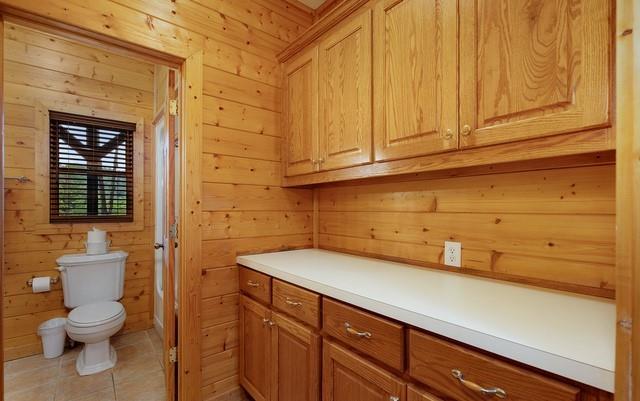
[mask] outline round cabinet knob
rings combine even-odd
[[[453,137],[453,133],[451,129],[447,129],[445,132],[444,138],[448,140],[452,139]]]
[[[461,133],[463,136],[467,136],[471,134],[471,127],[469,125],[465,124],[462,128]]]

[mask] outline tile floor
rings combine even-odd
[[[114,369],[88,376],[79,376],[75,369],[75,359],[81,348],[78,344],[73,350],[66,350],[61,357],[54,359],[44,359],[42,354],[5,362],[5,401],[165,401],[165,386],[162,365],[162,341],[154,329],[112,337],[112,345],[117,349],[118,361]]]

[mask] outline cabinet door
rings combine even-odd
[[[475,146],[506,142],[582,130],[609,124],[611,88],[611,2],[607,0],[460,0],[460,102],[461,146]]]
[[[404,158],[457,149],[458,143],[457,100],[457,2],[449,0],[381,0],[375,5],[373,30],[374,34],[374,136],[376,161]]]
[[[318,60],[317,47],[313,47],[299,55],[285,65],[284,84],[285,90],[284,112],[285,114],[284,123],[285,139],[286,176],[290,176],[311,173],[316,169],[318,124]]]
[[[272,359],[271,370],[274,377],[272,385],[272,401],[319,401],[320,393],[321,344],[320,337],[310,329],[294,321],[279,313],[273,313],[272,319],[274,323],[272,335]]]
[[[371,145],[372,141],[371,122],[372,109],[371,88],[371,10],[367,11],[349,20],[330,33],[320,44],[319,57],[320,93],[319,104],[320,126],[319,136],[321,169],[326,170],[347,167],[371,162],[372,152]]]
[[[409,385],[407,391],[408,401],[442,401],[441,399],[431,394],[421,390],[411,385]]]
[[[323,348],[323,401],[406,401],[406,385],[394,375],[337,345],[325,340]]]
[[[240,342],[240,381],[243,386],[256,401],[265,401],[270,400],[270,382],[269,367],[271,355],[271,329],[269,325],[271,314],[268,308],[243,295],[240,298],[240,324],[239,328]]]

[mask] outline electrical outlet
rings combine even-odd
[[[461,267],[461,242],[455,242],[445,241],[444,248],[444,264],[450,266],[457,267]]]

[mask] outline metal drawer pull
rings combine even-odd
[[[365,331],[363,332],[355,330],[348,322],[345,322],[344,325],[346,332],[351,335],[361,338],[371,339],[372,335],[370,332]]]
[[[503,399],[507,397],[507,393],[502,389],[498,387],[485,388],[473,382],[465,380],[463,374],[460,370],[454,369],[451,372],[453,377],[457,379],[462,385],[471,390],[487,396],[495,396],[499,398]]]
[[[266,318],[264,318],[262,319],[263,325],[267,326],[265,325],[267,325],[268,322],[269,324],[270,320]]]
[[[260,286],[261,285],[257,282],[250,280],[248,280],[247,283],[248,286],[256,288]]]
[[[392,401],[400,401],[400,398],[396,396],[390,396],[389,400]]]
[[[302,306],[302,302],[293,300],[287,297],[285,299],[285,303],[290,306],[296,307],[300,307]]]

